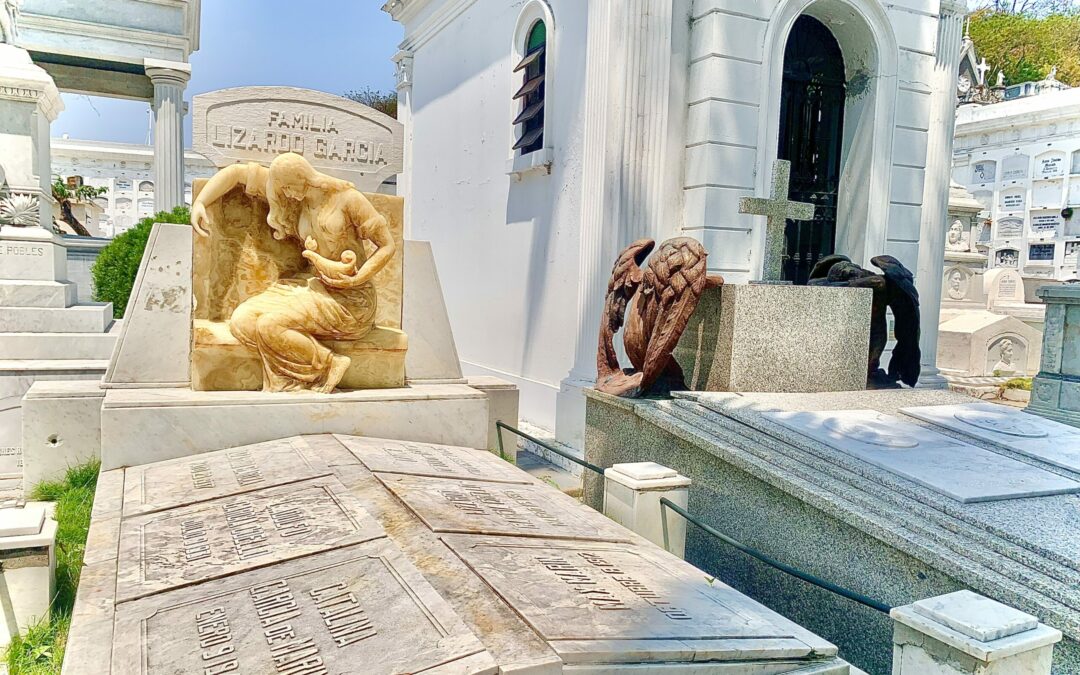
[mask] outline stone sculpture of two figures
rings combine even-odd
[[[307,390],[331,393],[350,366],[350,357],[334,353],[323,342],[360,339],[374,328],[378,293],[372,278],[393,258],[396,246],[385,219],[350,182],[319,173],[299,154],[285,153],[275,158],[268,168],[254,163],[233,165],[219,171],[203,188],[192,205],[191,221],[196,233],[207,237],[213,224],[207,208],[236,188],[270,204],[266,223],[276,240],[293,242],[300,248],[309,268],[291,278],[277,280],[267,288],[243,301],[232,313],[228,323],[229,332],[247,349],[258,354],[263,369],[262,390],[271,392]],[[375,251],[367,256],[366,241],[373,245]]]

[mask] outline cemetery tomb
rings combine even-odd
[[[627,401],[588,391],[586,460],[603,466],[640,461],[656,461],[693,480],[694,491],[715,496],[691,502],[691,511],[706,522],[768,555],[891,605],[967,588],[1036,616],[1066,634],[1054,650],[1053,673],[1075,673],[1080,666],[1080,556],[1074,523],[1080,522],[1080,468],[1075,463],[1072,431],[994,408],[956,415],[975,403],[969,396],[947,391],[909,390],[805,393],[677,392],[671,400]],[[687,547],[687,561],[737,586],[835,643],[845,657],[868,672],[890,673],[893,624],[882,615],[773,572],[722,542],[703,537]],[[601,484],[586,480],[585,502],[596,504],[603,493]]]
[[[99,481],[83,573],[70,634],[65,674],[204,672],[489,675],[499,672],[559,673],[572,667],[607,673],[632,664],[661,664],[664,669],[721,675],[733,666],[754,672],[842,675],[849,671],[835,647],[558,491],[485,451],[449,446],[326,434],[283,439],[102,473]]]

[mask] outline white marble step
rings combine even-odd
[[[20,307],[0,307],[0,332],[47,333],[104,333],[113,321],[111,303],[87,303],[64,308]]]
[[[0,333],[0,359],[8,360],[75,359],[97,359],[108,360],[111,356],[117,335],[115,331],[104,333]]]
[[[0,308],[9,307],[37,307],[64,308],[74,305],[77,301],[77,287],[75,283],[66,282],[29,280],[0,280]]]
[[[103,375],[108,366],[108,359],[15,359],[7,360],[0,360],[0,376],[12,376],[71,375],[73,379],[87,379],[83,376],[96,374]],[[54,377],[47,379],[58,379]]]

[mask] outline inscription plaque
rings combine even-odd
[[[545,485],[533,484],[515,484],[390,474],[376,474],[377,478],[404,503],[433,531],[578,539],[627,540],[627,532],[602,515]]]
[[[784,650],[789,657],[807,656],[816,648],[823,654],[835,653],[835,648],[719,581],[710,584],[703,572],[652,547],[607,543],[487,538],[463,535],[445,535],[443,541],[569,663],[684,660],[691,651],[696,662],[723,657],[723,651],[737,650],[749,660],[755,651]]]
[[[388,539],[380,539],[124,604],[118,606],[112,669],[116,673],[286,673],[292,675],[324,675],[352,672],[375,675],[405,673],[454,673],[480,675],[498,672],[493,658],[470,630]]]
[[[942,406],[921,406],[900,409],[902,413],[966,435],[1003,445],[1016,452],[1036,458],[1056,466],[1080,472],[1080,431],[1073,427],[1005,406],[988,403],[974,403]]]
[[[333,473],[302,437],[296,437],[132,467],[126,470],[124,513],[129,516],[246,492],[261,488],[327,475]]]
[[[336,436],[371,472],[394,473],[439,477],[472,479],[499,482],[526,483],[531,481],[527,474],[506,461],[500,459],[488,451],[453,446],[349,436]]]
[[[961,502],[980,502],[1080,492],[1080,483],[1019,461],[964,442],[910,422],[872,410],[840,410],[813,412],[770,412],[763,415],[799,434]],[[913,447],[888,447],[862,439],[855,434],[845,435],[832,430],[838,423],[847,426],[873,425],[876,430],[886,425],[889,435],[909,439],[917,444]]]
[[[127,518],[122,521],[117,589],[118,600],[123,601],[273,563],[372,539],[383,535],[382,528],[335,478],[329,477],[264,489]]]

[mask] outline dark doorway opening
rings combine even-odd
[[[835,252],[838,194],[839,190],[845,97],[845,66],[840,46],[828,28],[818,20],[804,15],[797,19],[788,39],[785,51],[781,104],[778,157],[792,162],[790,199],[815,204],[815,218],[811,221],[788,221],[786,227],[785,258],[783,264],[783,279],[805,285],[813,265],[821,258]]]

